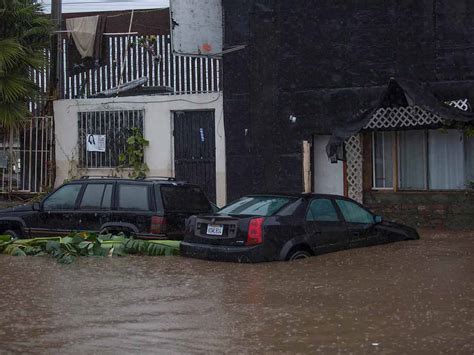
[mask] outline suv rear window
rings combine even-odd
[[[220,210],[217,213],[221,215],[241,215],[264,216],[271,216],[291,201],[295,200],[293,199],[284,197],[266,196],[247,196],[249,197],[244,197],[234,202]]]
[[[163,205],[166,211],[181,212],[209,212],[211,209],[210,203],[200,188],[195,186],[169,185],[162,185],[160,188]],[[159,196],[157,196],[157,200],[159,200]]]

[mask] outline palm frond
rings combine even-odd
[[[13,38],[7,38],[0,40],[0,70],[7,71],[17,66],[19,62],[23,62],[26,58],[24,47]]]
[[[31,116],[31,114],[25,102],[18,102],[8,103],[0,101],[0,126],[12,128],[20,127],[24,122],[26,120]]]
[[[26,77],[24,76],[13,73],[2,76],[0,74],[0,101],[10,103],[17,101],[24,101],[31,98],[35,95],[37,90],[37,86]]]

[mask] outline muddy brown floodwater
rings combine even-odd
[[[333,253],[291,263],[243,264],[218,263],[174,257],[83,258],[70,265],[60,265],[48,257],[13,257],[0,255],[0,352],[47,353],[223,353],[253,353],[272,352],[329,353],[343,352],[366,353],[474,353],[474,233],[446,233],[425,231],[420,240]]]

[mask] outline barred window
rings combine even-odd
[[[79,112],[78,125],[79,132],[78,139],[79,155],[78,159],[80,168],[114,168],[119,166],[119,155],[126,150],[127,140],[132,134],[132,129],[137,127],[143,135],[143,130],[144,110],[117,110],[114,111]]]

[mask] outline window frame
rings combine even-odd
[[[121,166],[119,159],[120,154],[124,152],[127,140],[130,136],[131,128],[138,128],[143,136],[145,136],[145,109],[110,109],[108,110],[87,110],[78,112],[78,128],[77,126],[78,138],[77,144],[78,150],[78,166],[83,169],[93,170],[110,169],[114,169]],[[87,151],[87,145],[85,141],[88,134],[106,135],[106,147],[105,152],[93,152]],[[130,165],[126,163],[124,169],[131,169]],[[145,161],[145,156],[142,160]]]
[[[401,187],[401,169],[400,158],[401,154],[400,133],[406,130],[386,131],[382,132],[394,132],[394,138],[392,144],[393,176],[393,187],[376,187],[375,159],[376,155],[375,148],[375,135],[377,131],[371,132],[370,137],[371,141],[370,142],[371,152],[370,157],[372,166],[371,167],[371,191],[392,192],[453,192],[472,191],[467,186],[462,189],[434,189],[430,188],[430,184],[429,179],[430,179],[429,172],[430,167],[429,160],[430,147],[429,140],[429,131],[435,129],[427,128],[417,130],[423,131],[424,135],[425,154],[424,171],[425,171],[424,178],[424,182],[425,188],[421,189],[420,188],[412,189]],[[466,145],[466,136],[464,133],[463,138],[463,156],[464,164],[467,160]]]
[[[399,153],[394,150],[398,148],[398,131],[373,131],[371,137],[371,144],[372,150],[371,154],[372,158],[372,189],[375,190],[388,190],[386,191],[394,190],[396,184],[398,185],[398,180],[395,184],[395,178],[397,177],[395,174],[395,165],[398,166],[398,161]],[[375,165],[376,158],[376,133],[393,133],[392,148],[391,146],[392,152],[392,161],[394,165],[392,168],[392,187],[376,187],[376,163]],[[385,156],[383,165],[385,166]],[[396,164],[395,164],[395,160],[397,160]]]
[[[375,223],[375,218],[377,215],[373,213],[373,212],[366,208],[361,204],[356,201],[348,199],[342,198],[335,198],[333,202],[336,206],[339,214],[340,214],[342,218],[341,222],[343,222],[349,224],[365,225],[370,224],[374,225],[376,222]],[[340,207],[337,203],[338,199],[340,201],[351,203],[359,207],[368,213],[372,216],[372,223],[367,223],[353,222],[347,221]]]
[[[78,209],[79,202],[82,197],[82,194],[84,190],[84,185],[86,184],[80,183],[70,183],[60,186],[59,188],[52,192],[41,201],[41,210],[49,212],[54,211],[73,211]],[[47,209],[45,208],[45,204],[47,201],[49,199],[55,194],[64,188],[71,186],[75,186],[73,185],[79,185],[80,189],[77,195],[74,203],[74,207],[70,209]]]
[[[322,197],[316,197],[309,200],[306,210],[303,217],[306,224],[307,223],[343,223],[344,219],[342,214],[335,201],[335,199],[321,196]],[[308,220],[307,217],[311,209],[311,205],[314,201],[318,200],[322,200],[320,199],[330,201],[337,215],[338,219],[337,221],[326,221]]]
[[[120,181],[116,183],[115,189],[115,194],[113,194],[113,199],[116,210],[121,211],[127,211],[140,213],[149,212],[153,212],[155,208],[154,205],[154,200],[152,196],[151,196],[154,192],[151,184],[136,183],[130,182],[120,182]],[[147,188],[147,195],[148,209],[144,210],[125,208],[120,207],[120,187],[121,185],[143,186]]]
[[[79,201],[77,201],[77,209],[81,210],[82,211],[92,211],[96,210],[101,211],[105,211],[114,209],[114,202],[115,186],[115,182],[107,182],[103,181],[105,182],[92,182],[85,184],[83,185],[85,185],[81,191]],[[97,208],[96,207],[92,208],[89,208],[81,207],[82,202],[88,186],[90,186],[91,185],[104,185],[104,189],[103,194],[101,201],[101,206]],[[110,205],[110,207],[104,208],[102,207],[104,194],[106,189],[109,184],[112,187]]]

